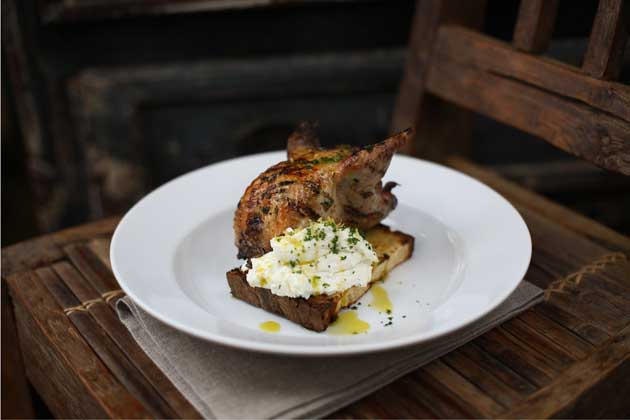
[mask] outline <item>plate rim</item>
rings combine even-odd
[[[121,288],[134,303],[151,316],[178,330],[204,340],[242,350],[281,355],[314,357],[321,356],[348,356],[386,351],[431,341],[443,336],[456,333],[482,318],[502,304],[513,293],[523,280],[531,263],[532,251],[532,241],[529,229],[520,212],[501,194],[486,184],[465,173],[441,164],[405,155],[396,155],[397,159],[415,161],[462,176],[496,195],[509,206],[524,230],[527,248],[527,256],[518,276],[518,280],[493,302],[474,316],[451,329],[439,330],[432,333],[424,334],[420,337],[416,334],[411,334],[405,337],[370,343],[346,344],[339,346],[329,345],[325,346],[290,344],[285,344],[274,342],[260,342],[253,340],[232,337],[199,329],[187,325],[163,315],[148,305],[128,287],[119,270],[115,251],[116,245],[120,240],[120,229],[133,212],[137,210],[141,203],[173,184],[207,169],[213,166],[228,165],[240,160],[276,155],[286,151],[273,151],[241,156],[209,164],[176,177],[158,187],[146,195],[131,207],[120,220],[112,236],[109,255],[112,271]]]

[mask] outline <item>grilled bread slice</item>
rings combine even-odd
[[[250,286],[246,279],[246,274],[237,268],[227,272],[227,280],[233,296],[253,305],[282,316],[307,328],[319,332],[324,331],[336,318],[341,309],[350,306],[361,298],[369,289],[373,282],[384,279],[391,270],[411,257],[414,246],[414,237],[398,231],[392,231],[389,227],[380,224],[366,232],[366,238],[372,246],[378,257],[378,263],[373,269],[371,282],[365,287],[355,286],[343,292],[330,295],[320,295],[312,296],[308,299],[279,296],[275,295],[268,289]]]

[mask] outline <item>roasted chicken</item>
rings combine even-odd
[[[365,230],[375,226],[395,208],[397,201],[391,190],[398,184],[389,182],[383,186],[381,180],[387,169],[394,153],[405,145],[412,138],[412,129],[405,130],[379,143],[364,148],[341,145],[331,149],[322,149],[315,130],[315,124],[302,122],[288,140],[288,159],[269,168],[255,179],[246,190],[238,204],[234,219],[234,228],[239,258],[253,258],[270,251],[270,240],[289,227],[296,228],[304,227],[311,219],[326,218]]]

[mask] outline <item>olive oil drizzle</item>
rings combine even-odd
[[[259,324],[259,328],[264,331],[267,332],[271,333],[275,333],[279,332],[281,327],[280,324],[274,321],[267,321]]]
[[[372,308],[380,312],[385,312],[389,314],[393,311],[393,306],[387,292],[383,287],[378,284],[374,284],[370,290],[373,298],[370,304]]]
[[[336,320],[331,324],[327,330],[328,333],[332,335],[354,335],[366,332],[370,329],[370,324],[358,318],[357,311],[347,311],[341,312]]]

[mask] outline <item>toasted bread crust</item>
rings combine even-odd
[[[227,280],[233,296],[255,306],[284,317],[309,329],[319,332],[324,331],[336,318],[340,310],[351,305],[360,299],[371,287],[372,282],[382,279],[396,266],[410,258],[413,252],[414,238],[401,232],[390,230],[387,226],[379,225],[367,232],[366,237],[373,247],[379,258],[379,262],[373,270],[371,283],[364,287],[354,287],[340,294],[311,296],[307,299],[301,298],[294,298],[274,295],[269,289],[250,286],[246,279],[246,274],[237,268],[227,272]]]

